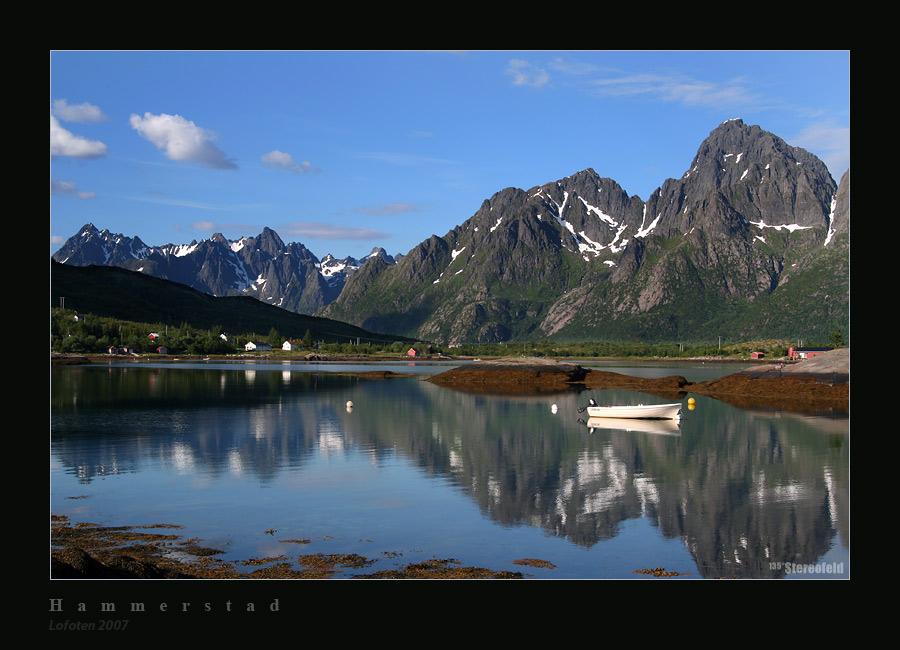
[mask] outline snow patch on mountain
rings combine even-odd
[[[175,246],[171,249],[171,253],[176,257],[184,257],[191,254],[198,248],[198,244],[192,243],[193,244]]]
[[[464,251],[467,250],[465,246],[460,249],[451,251],[451,261],[447,268],[439,276],[432,284],[438,284],[441,280],[445,274],[453,264],[458,256]],[[453,275],[459,275],[466,268],[463,268],[456,271]]]
[[[784,229],[793,232],[797,230],[802,230],[812,228],[809,226],[802,226],[798,224],[793,224],[771,225],[767,224],[762,220],[757,222],[749,221],[747,222],[763,230],[767,228],[771,228],[776,230],[780,230]]]
[[[616,229],[613,240],[606,244],[594,240],[583,230],[577,232],[574,225],[563,217],[568,203],[569,196],[568,192],[564,191],[562,204],[558,203],[550,196],[539,191],[534,196],[540,196],[551,209],[551,215],[559,224],[571,234],[576,247],[584,260],[589,261],[590,256],[596,257],[607,251],[618,253],[623,251],[628,241],[620,238],[627,228],[626,224],[617,220],[604,212],[599,207],[591,205],[581,197],[578,197],[588,214],[596,217],[606,225]],[[542,219],[542,215],[537,215],[538,219]]]
[[[827,246],[831,240],[835,232],[833,225],[834,218],[837,204],[837,196],[836,194],[832,197],[828,219],[828,227],[827,234],[825,239],[824,246]]]

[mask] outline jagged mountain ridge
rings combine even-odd
[[[362,260],[349,257],[339,260],[328,254],[321,261],[301,243],[286,243],[272,230],[265,227],[259,236],[228,240],[220,232],[203,241],[182,245],[148,246],[137,237],[132,238],[98,229],[90,223],[84,226],[51,257],[56,261],[79,266],[98,265],[115,266],[180,283],[213,296],[249,296],[293,312],[310,315],[335,299],[342,290],[347,278],[372,257],[378,257],[393,265],[394,259],[382,248],[376,248]]]
[[[52,257],[70,264],[111,264],[179,282],[213,295],[249,295],[291,311],[337,319],[373,331],[447,343],[523,340],[552,336],[561,339],[707,340],[718,335],[746,338],[812,336],[847,327],[849,311],[849,171],[838,187],[819,158],[759,128],[731,119],[710,132],[682,178],[666,180],[646,202],[590,169],[529,190],[506,188],[487,199],[473,216],[442,237],[434,235],[395,261],[378,248],[364,260],[317,258],[300,243],[286,244],[268,227],[257,237],[228,241],[221,234],[186,246],[148,247],[140,241],[87,226]]]
[[[375,331],[395,333],[453,344],[472,341],[493,342],[534,338],[667,340],[708,339],[721,335],[745,338],[826,336],[836,329],[848,330],[849,305],[849,171],[838,187],[820,159],[757,127],[732,119],[711,131],[681,179],[669,179],[645,202],[590,169],[527,191],[508,187],[484,202],[471,218],[442,237],[432,236],[395,265],[375,264],[364,267],[349,280],[340,296],[319,313]]]

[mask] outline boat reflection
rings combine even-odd
[[[585,423],[591,434],[598,430],[612,430],[674,436],[681,436],[680,419],[668,420],[650,420],[619,418],[599,418],[591,417]]]

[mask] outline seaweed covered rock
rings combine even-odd
[[[445,387],[461,390],[509,393],[562,391],[571,388],[573,384],[583,383],[588,371],[576,364],[540,358],[525,357],[521,358],[507,358],[479,361],[446,371],[429,378],[429,382]]]

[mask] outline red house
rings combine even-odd
[[[796,360],[805,359],[822,354],[833,349],[830,347],[796,347],[798,348],[790,347],[788,355],[791,360]]]

